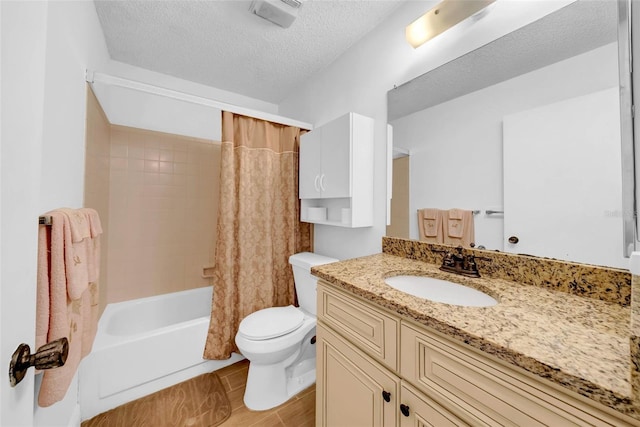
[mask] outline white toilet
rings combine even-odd
[[[315,350],[316,318],[316,278],[310,274],[311,267],[338,261],[339,260],[307,252],[291,255],[289,261],[292,266],[297,296],[300,307],[291,306],[267,308],[253,313],[242,320],[235,341],[240,351],[250,362],[244,400],[246,407],[252,410],[266,410],[279,405],[315,382],[316,355]]]

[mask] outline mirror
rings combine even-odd
[[[387,230],[388,236],[418,239],[418,209],[428,208],[447,209],[456,208],[474,211],[475,244],[487,249],[542,256],[598,265],[627,268],[628,262],[623,255],[621,138],[620,123],[620,91],[618,61],[618,2],[578,0],[536,21],[414,79],[388,92],[388,121],[393,127],[394,167],[391,223]]]

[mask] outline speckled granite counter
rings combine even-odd
[[[512,281],[495,278],[470,278],[440,271],[437,265],[388,254],[379,254],[315,267],[312,273],[330,283],[399,314],[466,343],[471,346],[628,415],[640,420],[640,406],[633,402],[630,381],[630,353],[629,336],[630,308],[624,305],[547,289],[539,286],[521,285]],[[384,278],[402,274],[424,275],[448,280],[481,290],[495,298],[499,303],[492,307],[464,307],[432,302],[403,293],[385,284]]]

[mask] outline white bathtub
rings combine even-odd
[[[98,325],[98,330],[92,351],[81,363],[79,377],[79,400],[82,418],[86,420],[115,407],[202,374],[214,371],[242,359],[240,355],[234,354],[230,359],[222,361],[203,360],[202,356],[208,329],[211,308],[212,286],[107,305]]]

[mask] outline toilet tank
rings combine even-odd
[[[303,252],[289,256],[289,261],[292,266],[296,291],[299,305],[302,309],[311,314],[316,315],[316,284],[317,278],[311,275],[310,271],[311,267],[315,266],[339,261],[338,259],[332,258],[317,254],[308,252]]]

